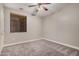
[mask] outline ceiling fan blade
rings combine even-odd
[[[38,5],[30,5],[27,7],[33,7]]]
[[[41,3],[41,5],[52,4],[50,3]]]
[[[43,6],[43,8],[46,12],[47,11],[49,10],[47,8]]]

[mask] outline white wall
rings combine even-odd
[[[52,40],[62,43],[72,45],[76,47],[79,47],[79,4],[70,4],[69,6],[65,7],[64,8],[64,9],[60,10],[62,11],[59,11],[52,15],[44,19],[43,20],[43,29],[44,33],[43,31],[43,37],[48,38],[51,40]]]
[[[1,51],[3,46],[4,36],[4,8],[2,4],[0,4],[0,53]]]
[[[29,40],[38,39],[41,37],[41,19],[39,17],[33,16],[30,15],[25,12],[20,11],[18,10],[19,11],[7,8],[5,8],[5,37],[4,44],[7,45],[5,44],[10,44],[20,42]],[[11,33],[10,32],[10,12],[16,13],[27,16],[27,32]]]

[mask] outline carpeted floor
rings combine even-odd
[[[1,53],[1,56],[66,56],[75,55],[73,56],[79,55],[79,51],[78,51],[74,49],[63,46],[49,41],[42,39],[44,40],[39,40],[31,42],[19,44],[11,46],[5,47],[3,49]]]

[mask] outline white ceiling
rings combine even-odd
[[[69,4],[63,3],[51,3],[53,4],[45,5],[48,9],[48,11],[46,11],[42,9],[38,12],[37,16],[44,17],[54,13],[59,10],[62,9],[62,8],[67,6]],[[23,8],[22,12],[23,11],[28,12],[29,14],[33,14],[31,13],[33,12],[35,8],[33,7],[30,8],[27,6],[32,4],[33,5],[36,3],[5,3],[7,4],[3,4],[7,7],[12,8],[17,10],[21,10],[18,8]]]

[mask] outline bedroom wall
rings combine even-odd
[[[1,52],[3,45],[4,41],[3,43],[4,39],[4,8],[2,4],[0,4],[0,52]]]
[[[21,11],[8,8],[5,7],[5,22],[4,20],[5,24],[5,36],[4,45],[15,43],[26,41],[30,40],[39,39],[41,36],[41,19],[39,17],[33,16],[30,15],[25,12],[23,12]],[[11,33],[10,32],[10,12],[19,14],[27,16],[27,32]]]
[[[43,37],[45,38],[49,38],[47,39],[51,40],[65,44],[71,45],[77,47],[79,47],[79,4],[70,4],[69,6],[65,7],[61,10],[43,19]]]

